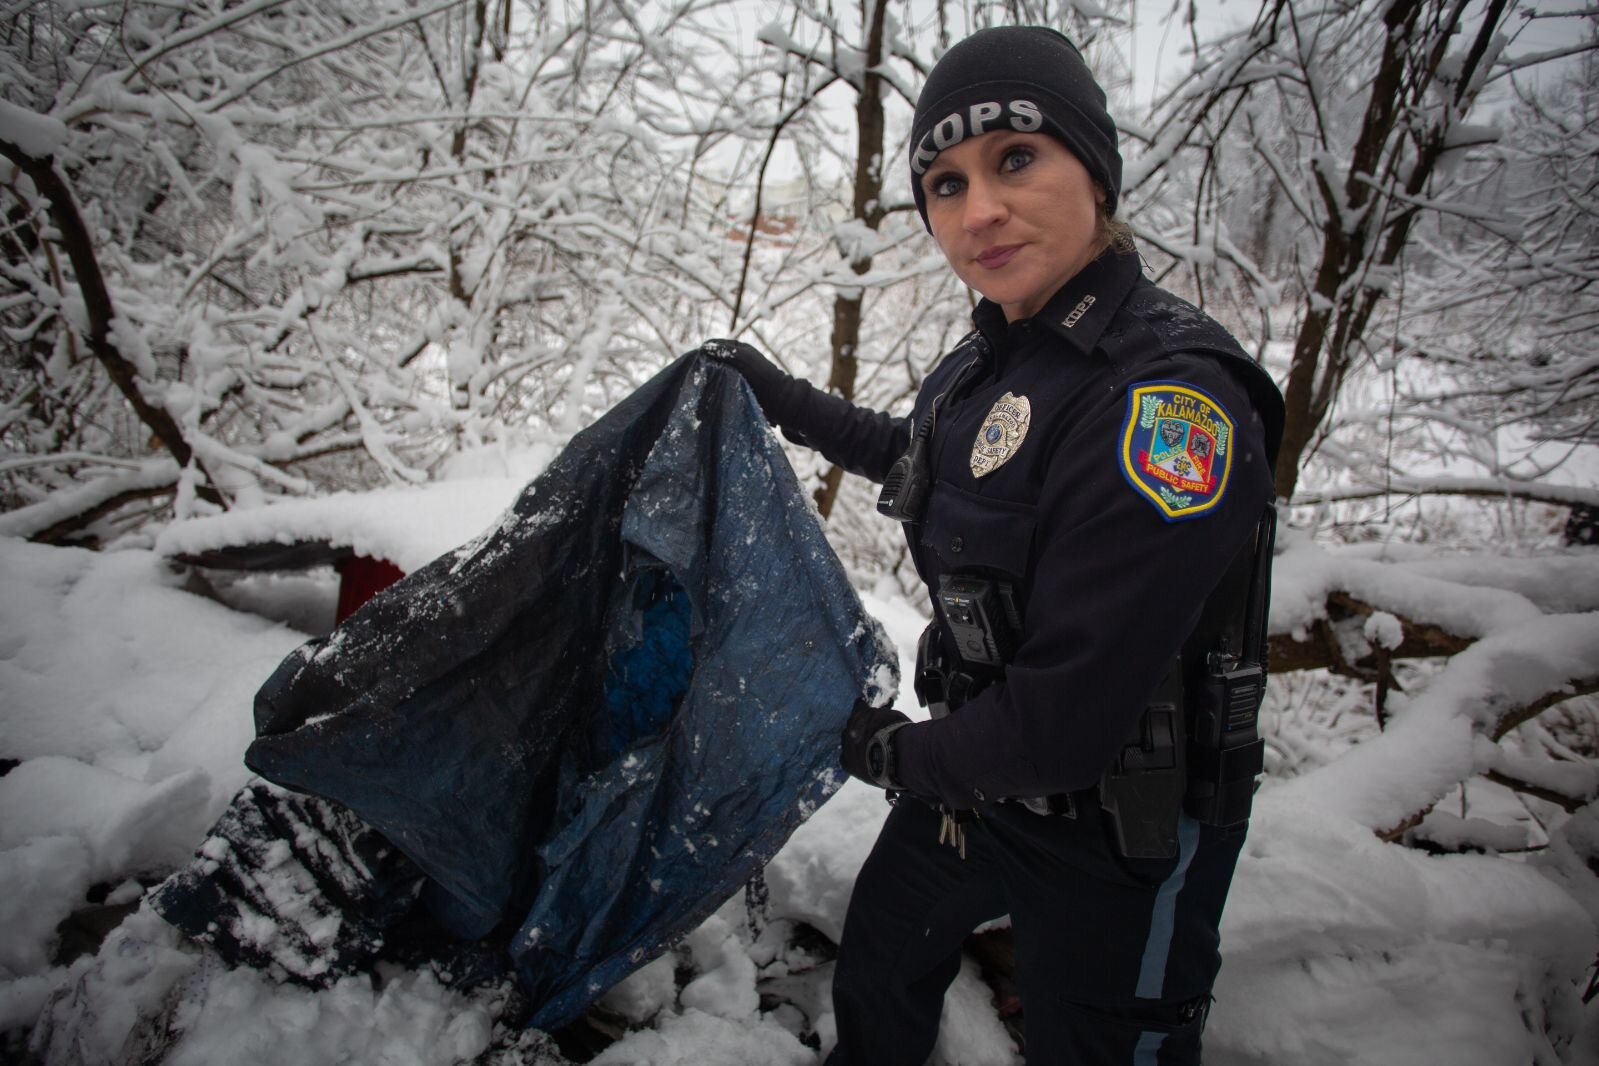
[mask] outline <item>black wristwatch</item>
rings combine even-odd
[[[897,772],[897,759],[892,739],[894,733],[911,723],[905,721],[891,723],[876,732],[869,740],[866,747],[867,769],[872,783],[885,789],[898,790],[903,787],[899,782]]]

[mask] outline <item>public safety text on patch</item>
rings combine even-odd
[[[1218,402],[1193,386],[1165,381],[1138,384],[1129,391],[1127,411],[1120,439],[1120,463],[1125,480],[1151,502],[1168,522],[1201,516],[1216,506],[1224,494],[1232,463],[1234,421]]]

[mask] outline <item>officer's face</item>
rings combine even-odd
[[[1048,299],[1104,249],[1096,208],[1104,197],[1080,161],[1057,139],[1041,134],[995,131],[965,140],[939,153],[922,179],[929,220],[935,239],[957,275],[973,289],[1002,306],[1010,321],[1034,315]]]

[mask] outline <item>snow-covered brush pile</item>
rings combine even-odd
[[[569,1062],[809,1066],[833,1044],[829,971],[851,884],[887,809],[878,793],[852,782],[803,825],[765,874],[767,898],[736,896],[683,943],[615,988],[578,1031],[553,1036],[515,1029],[515,989],[452,990],[432,972],[393,965],[314,993],[254,971],[226,971],[137,904],[146,889],[189,856],[246,775],[252,692],[303,634],[184,591],[184,576],[145,550],[96,553],[0,540],[0,758],[0,1022],[7,1056],[33,1046],[48,1062],[533,1064]],[[1275,678],[1267,715],[1271,764],[1224,923],[1224,965],[1206,1045],[1210,1063],[1580,1063],[1599,1055],[1599,1008],[1582,1002],[1599,944],[1599,818],[1594,697],[1573,697],[1599,677],[1599,553],[1589,550],[1518,559],[1325,549],[1286,535],[1276,565],[1272,626],[1279,658],[1327,656],[1332,673],[1290,672]],[[939,1064],[1010,1064],[1021,1058],[975,958],[948,997]],[[907,659],[923,619],[904,599],[867,596]],[[303,579],[259,600],[331,595],[331,583]],[[1452,641],[1455,652],[1415,661],[1407,655]],[[1386,676],[1382,728],[1372,704]]]

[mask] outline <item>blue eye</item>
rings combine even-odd
[[[945,198],[959,194],[964,189],[964,184],[961,179],[953,175],[940,175],[929,184],[929,191],[934,197]]]
[[[1002,161],[1002,171],[1016,171],[1024,168],[1034,161],[1034,153],[1029,147],[1015,147],[1006,152]]]

